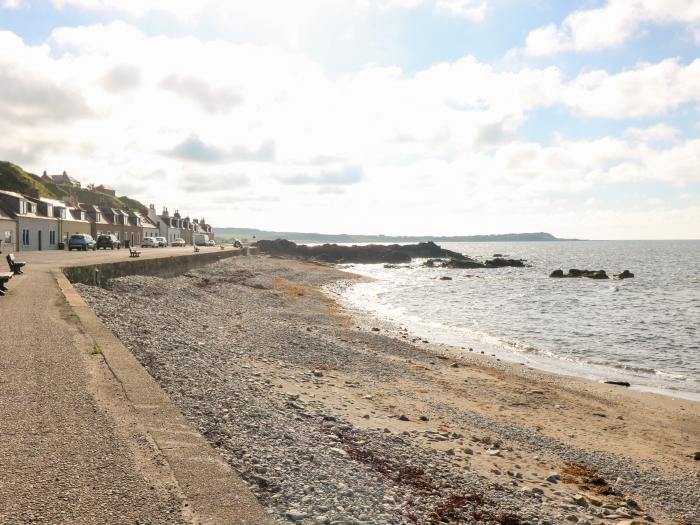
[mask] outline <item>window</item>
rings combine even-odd
[[[22,242],[23,246],[29,246],[30,244],[30,233],[28,229],[23,229],[22,232]]]
[[[60,209],[59,210],[59,216],[61,219],[65,219],[66,217],[66,210],[62,208]]]
[[[47,214],[45,214],[49,217],[52,217],[53,215],[53,206],[51,205],[47,205]]]
[[[101,220],[101,213],[96,213],[96,222],[101,222],[102,218]]]
[[[27,212],[27,205],[26,201],[20,200],[19,202],[20,206],[19,210],[20,214],[26,214]]]
[[[56,243],[56,231],[52,230],[49,233],[49,245],[55,245]]]
[[[5,231],[4,234],[4,241],[6,244],[10,244],[13,242],[12,237],[12,231]]]

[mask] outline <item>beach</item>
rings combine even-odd
[[[337,291],[363,278],[326,265],[260,256],[221,261],[169,279],[138,276],[117,278],[107,288],[75,285],[97,314],[152,375],[184,415],[248,483],[273,520],[279,523],[498,523],[502,524],[613,523],[700,523],[700,463],[694,456],[700,449],[700,403],[548,373],[418,338],[399,325],[381,322],[342,306]]]

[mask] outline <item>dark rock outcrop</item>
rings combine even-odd
[[[449,250],[443,249],[433,242],[429,242],[407,245],[389,245],[343,246],[335,244],[326,244],[318,246],[299,245],[288,240],[278,239],[273,241],[265,240],[258,241],[255,245],[260,252],[271,255],[306,259],[332,263],[384,263],[393,264],[410,262],[414,258],[449,258],[457,260],[465,258],[462,254]]]
[[[622,273],[613,275],[617,278],[620,279],[634,278],[635,276],[633,273],[628,270],[624,270]]]
[[[439,260],[441,259],[431,259],[425,262],[424,266],[433,268],[468,269],[490,268],[511,267],[525,267],[524,260],[506,259],[498,258],[481,262],[464,256],[459,259]]]
[[[609,279],[609,277],[604,270],[588,270],[570,269],[566,275],[562,270],[556,270],[551,273],[549,277],[556,278],[575,278],[584,277],[594,279]]]
[[[620,381],[611,380],[607,381],[604,381],[605,384],[617,385],[618,386],[629,387],[631,386],[629,382],[625,381]]]
[[[487,268],[510,267],[524,267],[525,265],[523,260],[499,258],[484,261]]]

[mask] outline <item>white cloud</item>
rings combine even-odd
[[[564,95],[566,105],[584,115],[611,118],[629,118],[664,114],[687,103],[700,103],[700,58],[685,66],[675,59],[667,59],[654,64],[642,64],[635,68],[612,75],[601,69],[581,74],[567,86]]]
[[[488,0],[436,0],[435,5],[436,11],[443,12],[452,16],[474,21],[481,21],[485,19],[488,7]]]
[[[674,139],[681,133],[678,129],[664,123],[660,123],[646,128],[631,127],[625,130],[625,137],[644,142],[660,142],[669,141]]]
[[[286,24],[293,23],[301,24],[324,13],[337,9],[346,12],[350,10],[376,10],[383,12],[394,9],[413,9],[432,4],[435,12],[472,21],[484,20],[491,0],[305,0],[303,9],[296,3],[285,0],[258,0],[254,2],[222,2],[218,0],[201,0],[194,2],[187,0],[52,0],[53,5],[60,9],[70,7],[92,11],[103,11],[122,14],[139,19],[150,13],[166,14],[182,20],[190,20],[197,17],[208,16],[222,17],[230,19],[243,17],[252,21],[269,23],[272,17]],[[10,2],[20,0],[4,0]]]
[[[25,6],[27,1],[23,0],[2,0],[2,3],[0,4],[0,8],[9,9],[18,9]]]
[[[608,137],[586,141],[560,137],[547,146],[521,138],[521,128],[535,108],[564,108],[581,114],[612,118],[661,114],[682,104],[700,101],[700,60],[686,66],[674,60],[648,64],[613,76],[601,70],[569,79],[556,68],[501,71],[470,56],[409,74],[398,68],[369,67],[335,78],[306,56],[277,47],[200,40],[190,37],[149,36],[124,22],[56,30],[46,45],[30,46],[11,33],[0,31],[0,75],[8,74],[23,87],[0,96],[0,132],[3,136],[2,157],[23,162],[29,170],[66,169],[86,182],[102,182],[120,187],[128,173],[129,190],[135,198],[206,216],[216,224],[246,224],[274,229],[324,229],[328,231],[376,231],[380,223],[397,233],[440,232],[449,225],[453,233],[466,233],[464,224],[481,224],[480,229],[498,231],[504,219],[544,229],[531,219],[553,205],[549,196],[554,191],[574,195],[581,191],[649,180],[681,186],[700,181],[700,141],[678,139],[661,147],[648,138],[670,133],[668,128],[630,131],[624,139]],[[213,191],[212,181],[223,186],[220,195]]]
[[[590,52],[617,47],[638,34],[642,25],[646,23],[661,24],[679,23],[688,25],[695,34],[700,30],[700,3],[695,0],[607,0],[602,7],[575,11],[568,15],[559,26],[549,25],[534,29],[528,34],[523,52],[530,56],[541,56],[567,51]]]

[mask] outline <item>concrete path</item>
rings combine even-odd
[[[41,252],[17,254],[17,258],[29,262],[24,275],[14,277],[7,286],[11,291],[0,299],[0,523],[132,524],[223,523],[268,524],[268,518],[246,486],[188,424],[149,375],[91,312],[58,270],[60,266],[128,259],[128,250],[110,252]],[[143,258],[190,253],[191,249],[146,250]],[[101,353],[90,353],[98,345]]]

